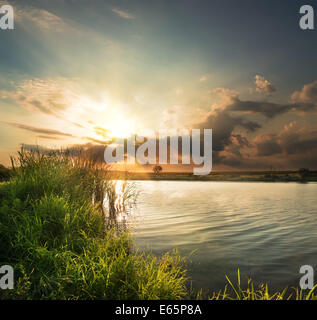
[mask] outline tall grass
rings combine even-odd
[[[281,291],[272,292],[267,284],[261,284],[256,286],[252,280],[249,278],[246,285],[242,285],[240,272],[238,268],[236,285],[226,276],[228,284],[224,289],[218,292],[215,292],[207,299],[212,300],[274,300],[317,300],[316,289],[317,289],[317,285],[310,290],[303,290],[297,287],[285,288]]]
[[[116,209],[124,210],[129,200],[133,199],[133,190],[126,185],[122,191],[126,193],[119,203],[112,184],[107,178],[107,172],[95,161],[78,156],[68,156],[63,153],[46,154],[21,150],[16,158],[11,160],[14,174],[11,180],[0,185],[0,265],[8,264],[13,266],[15,271],[15,290],[0,290],[0,297],[10,299],[180,299],[186,296],[186,274],[182,266],[184,261],[176,254],[167,254],[158,258],[151,254],[132,252],[132,241],[128,231],[120,232],[108,226],[106,213],[103,204],[107,191],[114,201],[110,203],[112,219],[116,214]]]

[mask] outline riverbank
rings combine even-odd
[[[244,182],[317,182],[317,171],[310,171],[306,172],[296,171],[245,171],[233,172],[229,171],[223,172],[212,172],[211,174],[204,176],[196,176],[191,173],[185,173],[179,172],[175,173],[171,172],[162,172],[158,174],[141,172],[134,172],[114,171],[109,173],[114,179],[133,180],[155,180],[178,181],[217,181]]]

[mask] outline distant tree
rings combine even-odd
[[[163,169],[160,165],[156,165],[153,169],[154,174],[158,175]]]
[[[298,171],[301,178],[301,179],[305,180],[303,179],[306,179],[309,174],[310,170],[307,168],[300,168],[299,171]]]

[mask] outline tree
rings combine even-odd
[[[158,175],[163,169],[162,168],[160,165],[156,165],[153,169],[154,174]]]
[[[299,172],[298,170],[300,176],[302,180],[305,180],[309,174],[310,170],[307,168],[301,168],[300,170],[299,168]]]

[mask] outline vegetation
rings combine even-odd
[[[154,165],[153,171],[155,175],[158,175],[163,169],[160,165],[156,165],[155,167]]]
[[[10,171],[9,169],[4,167],[4,166],[0,164],[0,182],[2,181],[6,181],[10,179]]]
[[[301,180],[307,180],[307,178],[308,178],[310,174],[310,170],[307,168],[303,168],[299,169],[299,175]]]
[[[127,210],[135,201],[136,192],[132,185],[124,182],[119,189],[107,176],[107,171],[93,159],[77,154],[76,157],[68,155],[64,152],[44,155],[38,152],[26,152],[21,149],[17,159],[12,159],[11,180],[0,183],[0,265],[8,264],[13,266],[15,271],[15,290],[0,290],[0,299],[173,299],[202,298],[202,292],[189,291],[184,260],[175,252],[158,257],[150,253],[139,252],[133,249],[133,244],[129,231],[118,224],[118,216]],[[291,292],[287,289],[270,294],[267,286],[256,287],[250,280],[243,290],[238,271],[238,281],[236,286],[227,278],[229,285],[223,291],[211,294],[208,299],[215,300],[223,299],[262,300],[301,299],[317,299],[313,290],[306,292],[295,289]]]
[[[217,293],[213,293],[209,298],[209,300],[317,300],[316,290],[317,284],[313,289],[304,291],[298,288],[286,288],[281,291],[270,292],[268,285],[262,284],[258,286],[255,286],[252,280],[248,279],[246,286],[242,286],[240,272],[238,269],[237,279],[237,283],[235,284],[226,276],[229,285],[225,287],[224,291],[220,291]]]
[[[8,264],[13,266],[15,271],[15,290],[0,290],[0,298],[15,299],[180,299],[186,296],[186,274],[182,267],[183,259],[176,254],[166,254],[159,258],[152,255],[132,251],[132,241],[128,231],[121,231],[113,226],[109,228],[105,218],[105,213],[101,208],[103,196],[107,191],[112,199],[109,204],[118,207],[113,195],[114,185],[105,177],[106,173],[93,161],[81,158],[73,158],[58,154],[45,155],[34,152],[26,152],[22,150],[17,159],[13,160],[13,176],[11,180],[0,185],[0,265]]]

